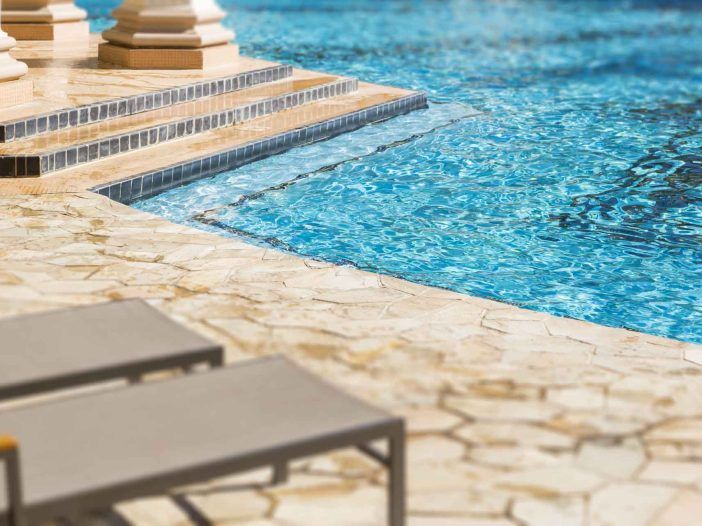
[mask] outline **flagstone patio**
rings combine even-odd
[[[552,316],[348,268],[306,260],[173,224],[88,192],[0,196],[0,312],[2,316],[136,296],[144,298],[193,329],[226,345],[229,362],[279,351],[353,393],[407,417],[409,428],[409,526],[641,526],[676,526],[693,524],[702,513],[702,347],[694,345]],[[266,473],[255,473],[189,488],[176,498],[163,496],[120,505],[120,516],[137,525],[202,524],[208,522],[248,526],[383,525],[384,495],[380,470],[352,451],[305,460],[296,465],[290,484],[273,488],[265,485]],[[116,517],[104,516],[93,520],[114,522]]]

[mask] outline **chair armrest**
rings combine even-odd
[[[22,486],[19,455],[19,443],[14,437],[7,435],[0,435],[0,464],[4,464],[4,468],[6,481],[7,501],[9,505],[9,526],[25,526],[22,492]]]

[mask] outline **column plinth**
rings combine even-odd
[[[234,38],[234,32],[222,27],[221,22],[225,14],[213,0],[125,0],[123,4],[112,13],[118,24],[101,35],[108,42],[100,45],[99,60],[135,69],[206,69],[230,64],[238,55],[238,47],[230,43]]]
[[[27,65],[14,59],[9,52],[16,44],[15,39],[7,35],[4,31],[0,30],[0,108],[8,107],[30,102],[33,98],[33,83],[30,81],[20,79],[27,73]]]
[[[86,20],[87,12],[77,7],[72,0],[2,0],[2,28],[11,36],[18,40],[47,40],[60,41],[87,40],[89,36],[89,25]]]

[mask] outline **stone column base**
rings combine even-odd
[[[2,29],[17,40],[69,41],[86,40],[89,38],[89,23],[85,21],[80,21],[76,22],[50,23],[2,23]]]
[[[26,80],[16,80],[12,81],[0,82],[0,108],[6,108],[30,102],[33,100],[33,82]]]
[[[177,48],[129,48],[107,43],[99,44],[98,58],[102,61],[132,69],[171,69],[175,70],[184,69],[206,69],[229,65],[239,56],[239,49],[237,45],[227,44],[195,49]]]

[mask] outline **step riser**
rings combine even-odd
[[[136,200],[152,196],[183,184],[214,175],[285,151],[295,147],[328,139],[341,134],[355,130],[369,124],[380,121],[427,106],[427,97],[425,93],[417,93],[399,99],[277,135],[202,158],[172,166],[164,169],[139,175],[129,179],[95,187],[90,190],[127,205]]]
[[[9,142],[61,130],[78,127],[167,107],[208,97],[223,94],[290,77],[292,76],[292,66],[280,65],[251,72],[242,73],[228,77],[204,81],[133,96],[72,108],[68,108],[25,119],[0,123],[0,142]]]
[[[270,98],[207,115],[188,118],[176,122],[143,129],[63,149],[40,155],[0,157],[0,177],[36,177],[66,168],[106,158],[111,156],[128,152],[203,133],[211,130],[237,124],[306,104],[354,92],[358,87],[358,81],[354,79],[341,79],[334,82]]]

